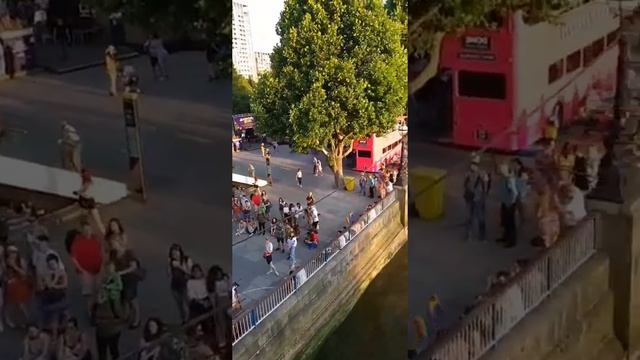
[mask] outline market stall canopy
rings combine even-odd
[[[264,180],[260,179],[256,179],[246,176],[234,173],[232,175],[232,182],[234,185],[245,186],[254,186],[260,188],[268,185],[268,182]]]

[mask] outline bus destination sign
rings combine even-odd
[[[486,51],[491,50],[491,42],[489,36],[464,36],[463,39],[463,48],[471,50],[477,50]]]
[[[471,60],[490,61],[495,61],[496,59],[495,55],[490,53],[476,53],[462,52],[458,54],[458,58],[465,60]]]

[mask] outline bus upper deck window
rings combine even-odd
[[[365,158],[371,158],[371,151],[359,150],[358,151],[358,157]]]
[[[503,100],[506,98],[506,78],[504,74],[466,71],[458,71],[458,95],[465,97]]]

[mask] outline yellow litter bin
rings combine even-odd
[[[344,179],[345,189],[350,192],[354,191],[355,187],[355,178],[351,176],[344,176]]]
[[[412,168],[409,174],[410,185],[409,188],[417,211],[420,217],[425,220],[430,220],[435,219],[443,215],[444,211],[444,188],[445,190],[444,178],[448,172],[440,169],[425,167]]]

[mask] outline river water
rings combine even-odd
[[[407,358],[408,280],[408,260],[407,245],[404,245],[385,268],[380,272],[365,291],[343,323],[332,333],[326,339],[312,359],[317,360],[336,359],[403,360]]]

